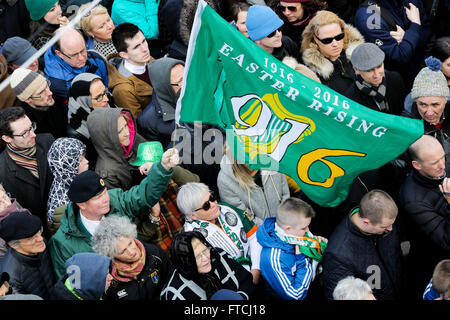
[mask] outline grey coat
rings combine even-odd
[[[225,155],[221,162],[221,169],[218,175],[217,183],[221,201],[246,211],[256,224],[260,226],[265,218],[276,216],[278,207],[282,201],[290,197],[289,187],[285,175],[277,172],[261,170],[262,181],[264,189],[258,186],[250,189],[242,188],[239,184],[232,171],[232,164],[227,160]]]

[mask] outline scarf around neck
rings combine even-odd
[[[7,149],[8,154],[13,161],[19,166],[24,168],[30,171],[35,178],[39,179],[38,165],[36,155],[36,145],[30,148],[23,149],[14,147],[10,144],[7,144]]]
[[[386,98],[386,77],[384,76],[381,84],[377,87],[375,87],[365,81],[361,76],[357,74],[355,83],[358,89],[364,93],[364,94],[374,98],[378,105],[379,105],[380,111],[389,111],[389,107]]]
[[[113,259],[112,264],[112,271],[111,275],[112,275],[114,279],[120,282],[129,282],[135,279],[142,271],[144,267],[146,259],[146,253],[145,248],[139,240],[135,239],[134,240],[139,250],[140,254],[140,258],[136,261],[132,263],[126,263],[121,261],[117,259]]]
[[[320,244],[317,239],[308,231],[304,237],[297,237],[287,234],[276,222],[274,231],[280,240],[286,243],[294,245],[299,245],[300,252],[306,256],[315,260],[321,263],[323,253],[326,248],[327,244],[324,240]]]

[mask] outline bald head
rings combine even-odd
[[[424,135],[417,140],[409,147],[408,151],[412,160],[412,164],[415,169],[419,171],[419,173],[426,177],[433,179],[438,179],[442,178],[445,174],[445,153],[443,148],[441,144],[437,139],[432,136],[428,135]]]
[[[80,32],[75,29],[71,28],[64,32],[64,33],[60,39],[55,45],[55,51],[58,56],[73,68],[80,68],[85,66],[87,58],[87,55],[85,41],[83,37]],[[61,28],[55,32],[62,32]]]

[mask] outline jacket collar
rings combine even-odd
[[[417,170],[413,168],[412,173],[412,178],[419,184],[430,189],[438,188],[438,187],[442,182],[444,178],[444,177],[440,179],[433,179],[426,177],[421,174]],[[446,176],[448,176],[448,174],[446,171]],[[448,169],[445,170],[448,171]]]

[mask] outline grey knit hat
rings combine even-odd
[[[31,70],[23,68],[18,68],[12,73],[10,85],[12,89],[20,101],[24,101],[30,97],[46,80],[42,75]]]
[[[3,46],[2,53],[8,62],[9,63],[13,63],[18,65],[22,65],[24,63],[33,55],[38,51],[34,48],[28,40],[16,36],[9,38],[5,41]]]
[[[427,66],[421,69],[421,70],[416,77],[411,91],[411,97],[413,100],[419,97],[440,96],[448,98],[450,94],[450,92],[446,78],[441,69],[442,64],[440,60],[430,56],[430,57],[425,60]]]

